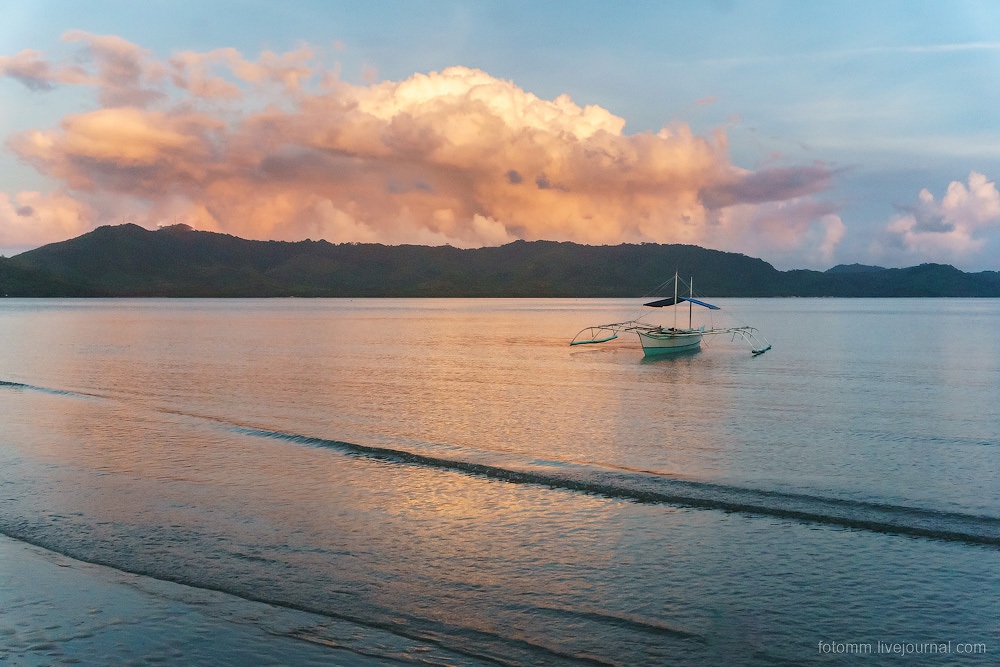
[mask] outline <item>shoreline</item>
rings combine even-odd
[[[0,581],[0,662],[17,665],[84,664],[272,664],[369,666],[407,664],[406,656],[414,651],[413,642],[367,627],[221,593],[163,581],[73,559],[0,533],[0,569],[5,574]],[[361,637],[365,645],[347,648],[342,638]],[[366,655],[368,648],[378,653],[395,653],[398,659],[385,655]]]

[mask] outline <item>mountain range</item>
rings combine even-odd
[[[613,246],[588,246],[568,242],[518,241],[498,247],[467,249],[440,247],[348,243],[256,241],[174,225],[151,231],[133,224],[102,227],[71,240],[47,245],[0,261],[0,295],[15,297],[542,297],[628,297],[649,295],[678,271],[682,277],[694,276],[696,292],[708,296],[755,297],[1000,297],[1000,271],[966,273],[948,265],[930,264],[898,269],[855,264],[837,266],[825,271],[800,270],[780,271],[761,259],[689,245],[667,244],[624,244]]]

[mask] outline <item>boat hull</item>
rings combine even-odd
[[[700,347],[702,336],[701,331],[688,331],[684,330],[674,331],[665,331],[661,333],[638,332],[645,356],[655,356],[690,351]]]

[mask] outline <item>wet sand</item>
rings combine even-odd
[[[312,614],[245,600],[226,594],[153,579],[87,563],[0,535],[0,664],[21,666],[63,664],[108,665],[174,664],[197,665],[378,665],[410,663],[405,652],[414,650],[412,642],[360,626]],[[359,645],[346,648],[330,637],[356,637]],[[363,655],[374,646],[382,656]],[[401,660],[385,657],[385,652],[398,654]]]

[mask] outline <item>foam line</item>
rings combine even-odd
[[[364,445],[263,429],[238,426],[233,429],[245,435],[282,440],[308,446],[329,448],[384,461],[444,469],[515,484],[530,484],[646,503],[656,503],[767,516],[852,529],[993,546],[1000,546],[1000,518],[964,514],[893,505],[742,488],[710,483],[670,479],[658,475],[620,472],[579,467],[577,476],[530,470],[520,470],[476,462],[444,458],[389,448]]]

